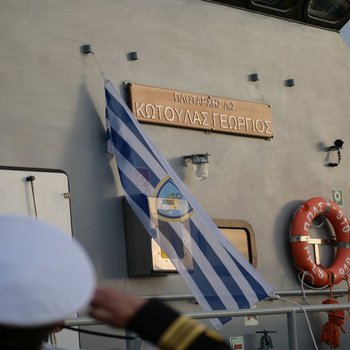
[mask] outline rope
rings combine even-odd
[[[134,336],[129,336],[125,335],[125,336],[120,335],[116,335],[102,332],[98,332],[94,331],[86,330],[65,325],[64,328],[69,330],[81,333],[92,335],[100,336],[104,337],[120,339],[130,340],[134,340],[138,337]]]
[[[304,306],[289,299],[281,297],[278,298],[287,302],[298,306],[303,310],[308,326],[309,330],[314,346],[316,350],[318,350],[318,346],[317,346],[315,338],[313,334],[312,328],[308,317],[307,312]]]
[[[328,315],[328,322],[322,326],[321,337],[321,341],[327,344],[332,348],[338,348],[340,345],[340,329],[344,333],[346,332],[342,326],[345,321],[344,311],[340,310],[327,311]],[[333,298],[330,298],[323,301],[323,304],[338,304],[338,301]]]
[[[309,284],[304,282],[304,278],[305,278],[307,274],[312,280],[311,284],[315,283],[314,282],[314,277],[306,271],[303,271],[298,273],[297,277],[301,283],[301,287],[303,291],[304,286],[306,286],[310,289],[317,290],[322,290],[328,288],[328,285],[326,285],[322,287],[313,287],[313,286]],[[303,275],[301,278],[300,275],[303,274]]]
[[[85,45],[81,47],[81,53],[83,53],[85,55],[91,54],[93,57],[100,74],[103,80],[106,81],[108,80],[105,73],[102,71],[99,63],[95,55],[95,54],[90,45]]]
[[[98,69],[101,76],[104,81],[107,80],[106,74],[102,71],[99,64],[94,52],[91,52],[92,55],[94,59]]]
[[[304,270],[303,275],[301,279],[301,288],[302,290],[303,300],[309,303],[306,296],[304,286],[304,279],[307,274],[306,270],[305,272]]]
[[[345,332],[343,325],[345,321],[345,314],[343,310],[332,310],[327,312],[328,316],[328,321],[322,326],[321,333],[321,339],[320,337],[321,342],[325,343],[331,347],[332,349],[340,347],[340,334],[341,336],[340,329],[344,334]],[[332,275],[333,274],[329,273],[329,280],[328,284],[330,289],[330,297],[322,302],[324,304],[338,304],[338,302],[333,296],[332,288],[333,286],[332,279]],[[346,276],[344,279],[346,280],[348,285],[349,290],[349,284]]]

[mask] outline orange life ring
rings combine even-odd
[[[336,285],[345,279],[350,270],[350,228],[349,221],[341,209],[337,204],[330,200],[325,199],[321,197],[316,197],[306,201],[296,212],[291,226],[290,237],[290,242],[292,253],[296,267],[301,271],[306,273],[305,280],[310,284],[316,287],[320,287]],[[326,268],[315,263],[310,252],[310,247],[308,242],[310,238],[308,231],[314,218],[324,215],[331,224],[334,230],[336,237],[336,245],[337,249],[335,259],[332,265]]]

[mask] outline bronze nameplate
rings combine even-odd
[[[166,89],[134,84],[129,84],[131,107],[133,113],[140,122],[159,124],[169,126],[197,129],[207,131],[259,137],[268,139],[273,137],[272,130],[271,106],[269,105],[217,97],[194,93]]]

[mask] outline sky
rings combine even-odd
[[[343,38],[347,43],[350,48],[350,20],[342,29],[340,33]]]

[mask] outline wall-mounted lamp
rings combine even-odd
[[[196,179],[201,180],[205,180],[208,176],[208,164],[209,162],[208,157],[210,156],[209,152],[204,154],[195,154],[184,156],[185,163],[187,164],[187,162],[191,161],[191,162],[194,166],[194,175]]]
[[[334,145],[328,147],[328,152],[336,151],[337,153],[338,158],[337,162],[330,162],[326,165],[330,167],[335,167],[339,165],[340,162],[342,157],[341,156],[340,149],[342,149],[344,143],[343,140],[339,139],[337,139],[334,141]]]

